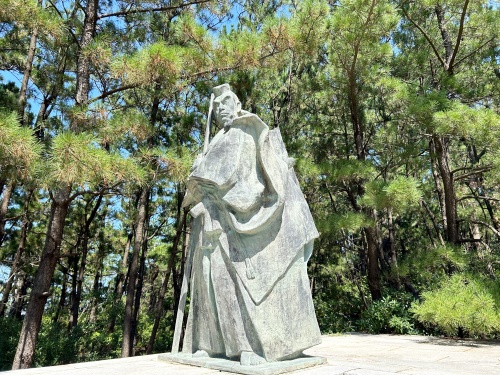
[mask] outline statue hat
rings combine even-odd
[[[229,84],[225,83],[225,84],[220,85],[213,88],[213,92],[216,98],[217,97],[227,93],[232,92],[231,88],[230,88]]]

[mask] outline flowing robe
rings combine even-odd
[[[318,235],[310,211],[301,191],[278,129],[270,130],[256,115],[246,114],[235,119],[231,127],[218,133],[211,142],[207,152],[194,168],[188,180],[188,203],[199,203],[191,212],[194,217],[190,249],[194,252],[191,285],[191,302],[183,348],[184,352],[206,351],[210,354],[236,358],[244,351],[252,351],[269,361],[273,361],[296,357],[305,349],[320,343],[320,334],[312,302],[306,265],[312,251],[313,241]]]

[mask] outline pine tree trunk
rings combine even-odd
[[[371,295],[373,300],[378,300],[382,298],[381,291],[380,279],[379,262],[378,249],[377,242],[377,238],[375,229],[371,227],[366,227],[365,232],[367,244],[368,266],[368,284]]]
[[[14,191],[15,185],[14,181],[10,181],[10,182],[4,190],[2,200],[0,203],[0,246],[1,246],[5,237],[5,227],[7,215],[8,208],[13,191]]]
[[[441,214],[444,233],[444,236],[446,236],[448,224],[447,219],[446,210],[446,206],[441,177],[440,179],[439,167],[437,161],[437,153],[435,144],[433,140],[431,140],[429,145],[430,147],[431,162],[432,172],[436,188],[436,191],[440,207]]]
[[[123,288],[126,276],[124,270],[127,269],[129,253],[133,236],[131,231],[128,236],[123,255],[121,264],[119,270],[119,274],[118,274],[114,293],[115,299],[115,305],[120,305],[123,294]],[[114,332],[114,328],[116,323],[116,312],[113,311],[111,315],[110,320],[108,324],[108,333]]]
[[[391,270],[397,288],[399,289],[401,285],[399,275],[399,271],[397,254],[396,249],[396,238],[394,225],[393,220],[393,214],[392,209],[388,209],[388,221],[389,243],[389,257]]]
[[[61,289],[61,294],[59,302],[55,313],[53,318],[53,322],[56,323],[58,322],[60,314],[66,303],[66,297],[67,295],[66,288],[68,276],[67,270],[65,270],[63,275],[63,279]]]
[[[90,233],[90,227],[101,205],[103,197],[103,192],[98,197],[90,215],[86,220],[83,228],[81,254],[81,261],[76,282],[76,291],[74,297],[72,311],[71,328],[76,327],[78,323],[79,311],[82,294],[83,283],[86,266],[88,251],[88,245]]]
[[[72,260],[68,263],[72,263],[72,270],[73,270],[71,278],[72,279],[71,286],[70,300],[71,302],[70,315],[67,328],[68,332],[73,326],[73,323],[76,318],[77,312],[75,312],[76,307],[75,302],[76,304],[77,284],[79,256],[75,255],[70,258]]]
[[[348,101],[351,123],[352,127],[357,160],[365,161],[366,155],[364,141],[364,126],[358,98],[358,85],[356,82],[355,59],[351,68],[347,71],[348,79]],[[381,298],[380,274],[379,265],[379,246],[380,242],[378,236],[378,231],[372,227],[364,227],[367,246],[368,270],[368,282],[373,301]],[[354,188],[357,190],[357,197],[363,196],[365,190],[362,181]],[[359,210],[355,199],[353,199],[354,209]],[[365,210],[367,215],[371,217],[372,213]]]
[[[0,303],[0,317],[4,316],[6,309],[6,305],[8,301],[11,290],[14,283],[15,275],[17,274],[20,262],[25,249],[28,227],[30,223],[28,216],[29,204],[33,193],[33,189],[29,189],[25,198],[22,224],[19,243],[10,271],[5,287],[3,291],[2,300]]]
[[[137,331],[138,319],[138,315],[140,310],[141,300],[144,282],[145,272],[145,262],[147,254],[147,238],[145,238],[142,248],[142,252],[137,280],[136,287],[136,293],[134,301],[134,308],[133,312],[132,325],[131,336],[134,343],[132,349],[132,356],[136,355],[136,350],[135,340]],[[147,229],[144,230],[147,236]]]
[[[18,101],[19,105],[18,110],[18,115],[21,125],[26,125],[24,117],[26,104],[27,100],[27,90],[29,79],[31,75],[36,48],[37,37],[38,33],[38,29],[36,26],[32,31],[32,35],[31,35],[27,58],[25,64],[24,72]],[[42,4],[41,0],[39,0],[37,5],[41,6]]]
[[[132,355],[133,347],[133,312],[135,292],[139,262],[139,256],[145,236],[144,229],[147,216],[147,207],[149,199],[149,189],[145,186],[141,191],[138,203],[138,211],[135,229],[135,236],[132,257],[129,268],[129,276],[127,290],[127,295],[125,307],[122,348],[121,357],[128,357]]]
[[[433,143],[435,148],[437,165],[439,169],[439,172],[443,186],[446,220],[447,225],[446,228],[446,240],[456,245],[459,241],[458,221],[457,208],[457,202],[455,194],[453,173],[451,172],[450,165],[450,161],[448,145],[448,141],[443,137],[434,134],[433,139]]]
[[[21,273],[17,278],[16,285],[17,283],[16,289],[14,295],[13,302],[9,309],[8,314],[9,317],[14,318],[20,321],[22,318],[22,313],[23,309],[28,286],[27,277],[25,273],[21,272]]]
[[[160,321],[163,315],[164,309],[164,298],[167,290],[168,282],[170,278],[171,272],[174,265],[175,258],[178,251],[178,245],[180,241],[181,236],[185,233],[186,227],[187,209],[184,209],[182,216],[182,220],[179,216],[176,222],[178,222],[175,239],[172,248],[172,252],[169,259],[165,275],[158,298],[155,309],[155,319],[150,338],[148,343],[147,350],[147,354],[152,354]]]
[[[96,322],[97,312],[98,305],[100,301],[99,297],[100,283],[102,267],[103,257],[104,257],[103,252],[102,246],[100,246],[98,254],[96,264],[96,268],[94,278],[93,286],[92,290],[91,305],[89,320],[92,324]]]
[[[38,335],[40,328],[45,305],[47,299],[50,295],[50,287],[51,283],[60,253],[60,247],[63,235],[64,223],[67,214],[71,189],[69,185],[60,189],[53,198],[52,203],[51,211],[44,248],[36,274],[29,302],[23,324],[12,368],[13,370],[27,368],[31,366],[35,352]]]
[[[75,97],[76,105],[83,105],[87,104],[90,85],[89,76],[90,78],[90,57],[81,51],[90,44],[95,36],[97,19],[98,4],[99,0],[87,0],[82,37],[80,43],[80,50],[78,55],[76,81],[76,93]],[[71,125],[72,130],[77,130],[79,125],[75,120]]]

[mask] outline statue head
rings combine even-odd
[[[229,84],[224,84],[219,86],[214,87],[213,91],[215,96],[213,107],[213,111],[215,118],[218,123],[226,128],[231,126],[234,119],[240,115],[241,107],[241,103],[236,95],[231,90]]]

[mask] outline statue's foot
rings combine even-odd
[[[253,352],[245,351],[241,353],[240,360],[240,364],[244,366],[257,365],[263,364],[267,362],[264,358],[260,356]]]
[[[194,353],[193,354],[192,356],[196,358],[200,358],[209,357],[209,354],[204,350],[199,350]]]

